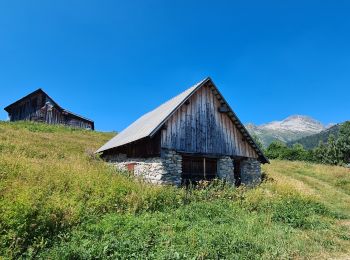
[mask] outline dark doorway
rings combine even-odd
[[[213,158],[197,157],[187,156],[183,156],[182,161],[182,183],[183,185],[196,184],[201,180],[209,180],[209,181],[217,177],[217,159]]]
[[[241,161],[237,159],[235,160],[234,161],[234,172],[235,186],[240,186],[241,184]]]

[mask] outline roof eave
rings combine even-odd
[[[266,163],[270,163],[269,161],[256,143],[248,131],[230,106],[213,81],[210,77],[208,77],[202,81],[181,103],[172,111],[166,119],[164,119],[162,123],[156,128],[155,128],[149,136],[152,138],[163,125],[174,113],[180,107],[201,87],[205,84],[209,82],[211,82],[211,83],[215,89],[229,109],[230,111],[233,115],[236,121],[241,125],[243,130],[243,131],[248,135],[244,137],[250,140],[251,140],[254,145],[253,148],[257,153],[259,161],[264,164]]]
[[[11,108],[22,101],[38,93],[41,93],[45,95],[53,102],[55,107],[60,110],[68,113],[78,118],[83,120],[94,124],[94,121],[90,119],[84,117],[74,113],[70,111],[65,109],[59,105],[56,101],[47,94],[43,89],[40,88],[36,90],[23,97],[16,101],[5,107],[4,110],[9,113],[11,112]]]
[[[5,111],[9,113],[10,112],[12,107],[24,100],[30,97],[31,96],[36,94],[40,92],[45,94],[48,95],[40,88],[36,90],[17,100],[4,108]]]
[[[63,110],[63,111],[78,118],[91,123],[94,123],[94,121],[79,115],[68,110],[64,109]]]
[[[270,163],[256,143],[248,131],[242,123],[234,112],[217,87],[213,81],[210,77],[207,77],[186,96],[182,101],[182,102],[177,105],[165,118],[157,127],[152,130],[150,134],[145,136],[146,137],[150,137],[152,138],[161,128],[164,124],[189,98],[200,88],[205,84],[209,82],[210,82],[215,89],[222,100],[227,106],[229,110],[229,112],[233,115],[229,118],[233,117],[233,123],[241,126],[239,130],[248,141],[249,145],[254,149],[258,156],[258,160],[262,163]],[[121,146],[120,144],[119,146],[117,146],[105,149],[101,149],[102,147],[95,152],[97,153],[102,152]],[[134,142],[135,140],[124,144],[123,145]]]
[[[240,120],[223,96],[213,81],[209,78],[211,83],[218,93],[222,99],[223,101],[227,106],[229,110],[233,115],[234,119],[238,122],[238,124],[242,126],[243,131],[248,135],[244,137],[253,142],[253,148],[257,153],[259,157],[257,158],[259,159],[261,163],[270,163],[252,137],[244,125]],[[240,129],[239,131],[241,131]]]
[[[175,108],[173,110],[154,130],[150,133],[149,137],[153,137],[164,124],[178,109],[180,107],[194,94],[197,90],[209,81],[212,81],[210,77],[206,77],[197,87],[193,89],[191,93],[190,92],[179,105]]]

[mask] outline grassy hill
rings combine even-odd
[[[305,149],[312,149],[318,146],[318,145],[321,140],[324,144],[325,143],[327,142],[330,135],[333,134],[336,138],[338,135],[341,124],[337,124],[319,133],[294,140],[286,144],[289,146],[293,146],[292,145],[297,143],[302,144]]]
[[[222,258],[233,259],[340,258],[346,259],[350,252],[350,169],[297,162],[274,161],[263,167],[268,179],[256,189],[232,188],[218,182],[201,189],[189,191],[172,187],[154,186],[135,179],[124,173],[119,173],[91,153],[113,135],[32,123],[0,123],[0,257],[9,258],[70,259],[123,259],[127,258],[146,259],[205,259]]]

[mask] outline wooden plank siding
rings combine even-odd
[[[24,100],[15,106],[11,111],[11,113],[9,113],[10,121],[26,120],[30,120],[35,117],[35,118],[39,116],[40,111],[39,109],[39,105],[42,101],[42,95],[38,95]]]
[[[55,102],[51,98],[41,91],[37,91],[36,93],[29,95],[23,99],[6,109],[8,110],[9,116],[10,121],[30,121],[45,122],[49,124],[60,124],[69,126],[74,127],[88,129],[94,129],[94,123],[71,113],[57,106]]]
[[[161,151],[160,147],[161,137],[160,133],[157,133],[153,138],[147,137],[128,144],[111,149],[104,152],[104,155],[119,154],[124,154],[128,157],[143,157],[143,158],[159,156],[161,155]]]
[[[207,154],[212,154],[258,158],[258,155],[252,146],[248,142],[231,118],[225,113],[218,112],[222,104],[213,91],[209,86],[203,86],[190,97],[188,101],[179,108],[166,122],[161,134],[161,148],[174,149],[181,152]]]

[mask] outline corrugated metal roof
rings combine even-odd
[[[138,119],[128,127],[117,135],[96,151],[97,153],[101,152],[123,145],[130,143],[135,141],[152,135],[176,109],[192,95],[195,91],[198,88],[207,81],[211,79],[207,78],[199,82],[186,90],[177,96],[166,102],[150,112],[144,115]]]

